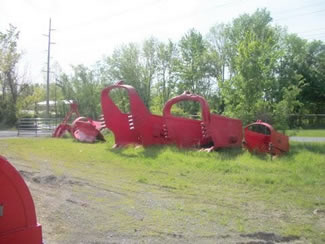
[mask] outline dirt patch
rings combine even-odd
[[[262,242],[247,242],[250,243],[265,243],[270,244],[276,242],[276,243],[287,242],[298,240],[301,238],[297,236],[281,236],[273,233],[261,232],[255,232],[257,233],[245,234],[241,234],[240,236],[242,237],[256,239],[264,241]]]
[[[54,175],[49,175],[45,176],[36,176],[32,178],[33,182],[40,184],[49,184],[54,185],[58,183],[63,180],[57,179],[59,178]]]
[[[85,185],[89,186],[89,183],[80,181],[66,177],[67,176],[60,176],[58,177],[52,174],[48,175],[42,175],[25,171],[22,173],[25,179],[30,180],[30,179],[34,182],[40,184],[45,184],[54,186],[59,186],[63,184],[66,184],[72,186],[76,185],[77,186],[85,186]]]
[[[86,203],[81,202],[71,199],[67,198],[69,199],[66,199],[67,202],[78,205],[83,207],[87,207],[90,206]]]
[[[19,172],[23,177],[23,178],[28,180],[32,178],[34,174],[33,172],[29,172],[24,170],[19,170]]]

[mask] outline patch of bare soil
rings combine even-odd
[[[241,234],[226,226],[220,225],[217,220],[209,218],[209,214],[203,210],[195,213],[188,213],[182,208],[188,199],[196,201],[195,196],[177,196],[170,188],[153,185],[143,184],[139,187],[131,187],[136,183],[128,182],[124,179],[113,181],[109,179],[101,185],[88,180],[73,177],[67,171],[62,175],[57,175],[46,162],[40,160],[38,170],[29,166],[27,162],[17,159],[10,159],[11,163],[17,168],[27,183],[33,196],[39,223],[42,225],[44,243],[51,243],[154,243],[259,243],[263,244],[280,243],[304,243],[298,236],[280,236],[276,234],[260,232],[249,234]],[[211,203],[207,203],[208,208],[219,208]]]
[[[298,240],[301,239],[297,236],[281,236],[273,233],[261,232],[255,232],[257,233],[246,234],[242,234],[239,236],[247,238],[257,239],[259,241],[247,242],[250,243],[286,243]]]

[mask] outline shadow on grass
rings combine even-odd
[[[127,158],[135,158],[140,156],[147,158],[157,158],[161,152],[164,148],[169,147],[173,152],[184,153],[188,152],[190,150],[196,150],[194,149],[186,149],[178,148],[175,146],[157,145],[152,146],[139,149],[138,153],[136,147],[132,146],[121,148],[107,149],[111,152]],[[302,150],[306,150],[312,153],[315,153],[325,155],[325,143],[296,143],[291,145],[290,152],[282,156],[289,158],[297,154],[301,153]],[[219,149],[213,152],[223,161],[232,160],[240,156],[246,152],[246,150],[242,148],[222,148],[224,149]],[[270,160],[270,155],[266,154],[252,153],[254,156],[264,161],[266,160]],[[134,147],[134,150],[128,151],[129,147]]]
[[[112,148],[106,149],[109,151],[120,156],[128,158],[134,158],[138,157],[137,155],[125,153],[125,150],[126,152],[127,148],[120,147],[122,148]]]
[[[222,161],[231,160],[236,158],[242,155],[245,151],[244,149],[240,148],[221,148],[223,149],[218,149],[213,153],[217,153],[220,158]]]
[[[119,155],[123,157],[131,158],[135,158],[139,156],[142,156],[146,158],[157,158],[164,146],[160,146],[154,145],[156,146],[145,147],[139,146],[141,149],[140,148],[138,153],[137,151],[137,147],[135,146],[130,146],[124,147],[107,149],[111,152]],[[128,150],[129,147],[133,148],[131,155]]]
[[[153,158],[153,159],[158,157],[162,150],[165,150],[167,146],[173,153],[176,153],[185,154],[189,152],[199,152],[200,149],[190,148],[178,148],[177,146],[173,145],[152,145],[154,146],[145,147],[141,147],[141,151],[137,152],[135,151],[137,150],[135,146],[130,146],[118,148],[115,148],[107,149],[111,152],[118,155],[129,158],[135,158],[139,156],[141,156],[147,158]],[[244,153],[245,153],[245,150],[241,148],[223,148],[211,152],[212,154],[216,154],[222,160],[231,160],[236,158],[240,156]],[[256,155],[262,159],[266,159],[265,155]],[[128,150],[129,147],[133,148],[132,152],[131,154]],[[208,154],[210,152],[200,152]]]
[[[160,146],[156,145],[155,146],[145,147],[143,152],[141,152],[142,155],[147,158],[155,158],[159,155],[161,151],[165,146],[161,145]]]

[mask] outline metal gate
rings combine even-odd
[[[17,129],[17,136],[22,136],[26,135],[31,136],[46,136],[51,135],[54,130],[63,118],[19,118],[16,125]]]

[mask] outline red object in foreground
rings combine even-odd
[[[35,208],[29,189],[21,176],[13,166],[4,158],[0,156],[0,244],[42,244],[42,234],[41,225],[37,224]]]
[[[266,153],[270,153],[272,155],[279,155],[289,151],[289,138],[285,135],[276,131],[270,124],[260,121],[247,125],[245,128],[244,144],[247,149],[252,152]]]
[[[100,130],[104,127],[100,121],[94,121],[90,118],[80,117],[77,104],[72,103],[74,104],[70,104],[70,110],[65,117],[62,123],[58,125],[58,126],[55,130],[52,136],[55,137],[61,137],[67,132],[68,132],[77,140],[83,142],[94,142],[97,140],[105,141],[104,137],[100,132]],[[73,113],[75,113],[78,118],[77,118],[73,121],[72,125],[69,125],[68,122],[70,119]]]
[[[108,87],[103,90],[101,96],[102,110],[107,128],[113,131],[115,138],[115,146],[121,146],[129,144],[140,144],[146,146],[158,144],[175,144],[180,147],[211,147],[215,148],[224,147],[240,146],[242,139],[242,124],[240,120],[227,118],[222,116],[210,114],[209,106],[204,98],[200,96],[189,94],[184,94],[176,97],[168,101],[165,106],[163,112],[163,116],[160,116],[151,114],[133,87],[128,85],[124,85],[122,81],[116,84]],[[177,117],[173,116],[170,112],[172,105],[185,100],[192,100],[200,103],[202,110],[202,120],[197,120]],[[109,93],[114,89],[125,89],[128,95],[130,107],[129,113],[123,113],[112,100]]]

